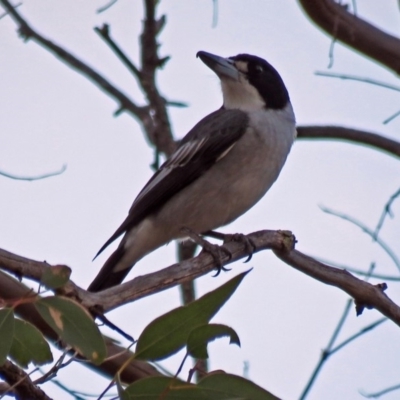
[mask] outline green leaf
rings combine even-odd
[[[95,364],[101,364],[106,355],[106,347],[102,336],[97,326],[90,315],[87,310],[73,300],[57,296],[51,296],[39,300],[34,304],[40,314],[51,327],[55,330],[62,340],[72,346],[75,350]]]
[[[136,347],[135,358],[154,361],[163,359],[175,353],[185,346],[189,335],[192,330],[197,327],[206,324],[211,319],[234,292],[241,282],[244,277],[249,271],[238,275],[220,287],[202,297],[186,306],[179,307],[159,317],[151,322],[144,330],[140,336]]]
[[[163,377],[153,377],[141,379],[130,385],[121,395],[121,400],[135,400],[139,399],[144,400],[217,400],[245,400],[245,398],[233,396],[226,397],[224,393],[221,395],[219,390],[204,388],[191,384],[183,382],[173,378]]]
[[[242,377],[230,374],[220,373],[222,374],[212,374],[205,377],[198,383],[198,387],[209,390],[214,390],[218,392],[222,399],[240,398],[248,400],[279,400],[279,398],[252,382]]]
[[[29,363],[31,362],[35,365],[42,365],[53,361],[52,352],[51,354],[50,347],[40,331],[34,326],[28,322],[16,318],[14,321],[15,326],[14,333],[14,337],[9,355],[15,362],[23,368],[27,368]]]
[[[41,283],[48,288],[55,289],[64,286],[68,281],[72,272],[70,268],[66,266],[62,265],[57,265],[55,266],[50,266],[46,268],[41,278]]]
[[[14,327],[14,313],[12,308],[5,308],[0,310],[0,366],[2,366],[5,362],[9,353],[13,341]]]
[[[204,359],[208,358],[207,346],[209,342],[214,340],[218,338],[228,336],[230,339],[230,344],[237,344],[240,348],[240,340],[236,332],[231,328],[225,325],[217,324],[207,324],[194,329],[190,332],[187,343],[187,347],[189,355],[196,358]]]

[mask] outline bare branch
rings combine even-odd
[[[125,110],[136,118],[141,124],[150,142],[162,153],[169,155],[175,150],[176,144],[173,139],[166,107],[168,103],[160,94],[155,83],[155,76],[156,70],[162,67],[169,57],[159,58],[157,51],[159,46],[156,40],[165,23],[166,19],[163,15],[159,20],[155,19],[156,0],[145,0],[146,14],[143,32],[141,36],[142,54],[142,66],[140,83],[150,104],[142,107],[139,106],[92,68],[58,45],[47,39],[34,30],[28,23],[13,7],[8,0],[0,0],[7,13],[18,23],[20,35],[26,40],[31,39],[36,42],[91,81],[120,104],[115,113],[117,115]]]
[[[383,240],[378,237],[375,237],[373,229],[372,230],[362,223],[354,218],[347,215],[321,206],[321,210],[329,214],[336,216],[353,224],[360,228],[364,232],[372,238],[387,254],[392,260],[398,269],[400,270],[400,261],[397,256],[394,252]]]
[[[127,362],[127,360],[131,360],[130,364],[122,371],[122,378],[123,382],[130,383],[143,378],[151,376],[160,376],[161,374],[152,366],[145,362],[132,359],[132,352],[128,351],[123,347],[117,345],[114,340],[105,337],[107,352],[107,360],[98,367],[89,363],[82,364],[111,378],[119,371],[121,365]],[[61,344],[56,333],[50,328],[37,311],[33,304],[25,304],[18,305],[15,309],[16,314],[21,318],[35,325],[45,336],[49,340],[53,342],[57,347]],[[7,301],[10,301],[22,298],[32,290],[7,274],[0,271],[0,298]],[[36,264],[36,261],[30,260],[14,255],[18,262],[24,262]],[[3,257],[0,255],[0,265],[3,266]],[[32,270],[32,266],[28,265],[27,268]],[[41,263],[47,265],[46,263]]]
[[[93,393],[88,393],[71,389],[65,385],[59,380],[53,378],[51,381],[53,385],[54,385],[58,387],[65,392],[69,394],[69,398],[70,397],[74,400],[88,400],[88,398],[98,398],[98,396]],[[96,391],[96,388],[92,389]],[[113,397],[116,398],[118,397]]]
[[[393,217],[391,209],[391,207],[393,203],[400,195],[400,189],[398,189],[389,199],[385,205],[383,211],[373,234],[374,239],[376,240],[381,229],[387,216]]]
[[[339,288],[354,298],[357,306],[358,314],[362,312],[363,307],[375,308],[394,322],[400,326],[400,308],[384,294],[385,285],[372,285],[355,277],[348,272],[324,264],[296,250],[291,250],[295,239],[289,231],[266,231],[255,232],[247,236],[255,246],[254,252],[271,248],[279,258],[289,265],[322,282]],[[63,287],[62,294],[80,299],[83,305],[89,308],[99,305],[106,312],[129,302],[135,301],[148,295],[162,291],[203,275],[215,268],[215,261],[211,255],[204,252],[192,259],[166,268],[160,271],[137,277],[132,280],[112,288],[96,293],[90,293],[78,287],[71,281]],[[48,264],[27,259],[2,250],[0,254],[0,266],[13,273],[17,273],[21,276],[40,276],[40,269],[48,268]],[[233,256],[222,254],[221,260],[225,265],[248,256],[244,243],[231,241],[223,245]],[[0,289],[0,296],[4,297]],[[12,298],[19,297],[14,294]]]
[[[178,262],[184,261],[194,257],[197,247],[196,243],[192,241],[184,241],[182,242],[177,242],[177,254]],[[180,284],[181,304],[186,305],[192,302],[196,299],[195,281],[188,281]],[[208,361],[207,359],[193,359],[194,363],[199,367],[196,370],[196,382],[203,378],[209,370]]]
[[[274,253],[283,261],[294,268],[306,274],[323,283],[337,287],[349,294],[355,301],[358,306],[363,305],[368,308],[374,307],[384,315],[400,326],[400,309],[393,301],[389,299],[383,291],[382,285],[372,285],[357,278],[352,275],[347,271],[334,268],[321,263],[295,250],[288,253],[283,253],[275,250]]]
[[[323,366],[329,357],[331,349],[342,328],[349,313],[352,304],[352,300],[348,299],[345,306],[344,310],[336,327],[333,332],[328,344],[325,349],[323,349],[321,353],[320,358],[303,391],[298,400],[304,400],[312,387]]]
[[[107,4],[106,4],[103,6],[97,9],[97,13],[101,13],[112,7],[118,0],[112,0]]]
[[[124,304],[132,302],[152,294],[157,293],[181,284],[188,281],[191,281],[212,271],[218,266],[215,260],[208,252],[202,252],[196,257],[170,266],[156,272],[136,277],[130,281],[124,283],[116,287],[112,287],[103,291],[86,295],[82,305],[90,308],[96,305],[100,306],[105,313]],[[271,248],[284,249],[289,240],[291,244],[293,239],[292,233],[285,231],[275,231],[266,230],[253,233],[247,236],[256,244],[255,252]],[[223,266],[248,256],[248,252],[243,243],[235,242],[232,241],[224,244],[225,249],[229,250],[230,256],[225,252],[221,252],[221,261]]]
[[[372,285],[358,279],[345,271],[325,265],[293,249],[294,238],[288,231],[260,231],[247,236],[255,246],[255,252],[265,249],[273,249],[274,253],[286,263],[306,274],[324,283],[338,287],[355,299],[357,312],[361,313],[364,307],[376,309],[400,326],[400,308],[387,297],[383,292],[385,285]],[[204,274],[215,267],[213,258],[209,254],[203,253],[196,258],[168,267],[161,271],[136,278],[117,287],[108,289],[98,293],[88,293],[80,289],[79,297],[83,305],[90,308],[97,304],[107,311],[129,302],[176,285]],[[12,285],[8,285],[4,285],[4,278],[0,278],[0,296],[5,299],[23,297],[29,288],[17,291],[13,285],[23,286],[14,280]],[[230,242],[224,245],[232,255],[231,259],[227,256],[221,260],[228,263],[248,255],[243,243],[235,242]],[[25,317],[37,325],[39,319],[39,326],[45,324],[32,305],[25,304],[17,307],[17,312],[21,313],[21,307],[25,309]],[[15,265],[27,262],[26,269],[32,276],[40,273],[32,274],[33,269],[49,268],[47,264],[25,259],[15,255]],[[121,364],[121,359],[126,353],[117,358],[106,362],[100,367],[102,371],[111,376]],[[4,251],[0,251],[0,265],[12,270],[12,254],[6,252],[7,257],[4,257]],[[131,382],[137,379],[137,367],[134,363],[130,372],[123,378],[125,382]],[[24,272],[23,265],[19,265],[17,271]],[[52,339],[56,341],[56,335],[51,330]],[[71,287],[76,286],[70,281],[67,286]],[[107,343],[108,346],[117,347],[112,343]],[[62,293],[68,296],[68,289]],[[1,274],[0,277],[11,278]],[[49,329],[46,324],[45,331]],[[26,311],[30,307],[29,313]]]
[[[357,81],[386,88],[392,90],[396,91],[400,91],[400,87],[399,87],[372,79],[370,78],[354,76],[355,75],[341,74],[335,73],[319,72],[317,71],[314,75],[334,78],[338,78],[344,80],[350,80]],[[384,125],[390,122],[400,115],[400,111],[398,111],[387,118],[383,122]]]
[[[78,299],[88,308],[100,306],[105,313],[122,305],[195,279],[215,269],[216,263],[212,256],[207,253],[203,252],[198,257],[175,264],[160,271],[137,277],[130,281],[101,292],[92,293],[82,289],[70,280],[63,288],[58,289],[58,293]],[[25,258],[0,249],[0,268],[19,277],[25,277],[40,282],[42,276],[46,269],[51,268],[49,264]],[[255,252],[274,247],[280,249],[284,248],[286,241],[293,236],[285,231],[260,231],[249,235],[258,245]],[[233,256],[229,257],[224,251],[221,261],[225,263],[233,262],[248,255],[243,243],[230,242],[224,245]]]
[[[389,123],[393,120],[399,116],[400,116],[400,110],[396,112],[395,113],[388,117],[384,120],[383,121],[382,123],[384,124],[388,124]]]
[[[298,135],[298,139],[323,139],[342,140],[359,144],[370,146],[376,149],[384,151],[393,156],[400,158],[400,143],[391,139],[385,137],[381,135],[364,131],[349,128],[334,126],[298,126],[297,129]]]
[[[177,242],[177,253],[178,263],[183,261],[188,260],[194,257],[197,247],[196,243],[189,241],[185,241],[181,242]],[[195,292],[194,281],[187,281],[180,286],[181,300],[182,304],[186,305],[194,301],[196,297]]]
[[[338,78],[344,80],[351,80],[370,84],[396,91],[400,91],[400,87],[389,84],[369,78],[365,77],[361,77],[353,75],[334,73],[330,73],[318,71],[314,73],[317,76],[321,76],[334,78]]]
[[[328,260],[317,257],[312,257],[321,262],[337,268],[344,269],[361,276],[375,278],[373,279],[378,279],[384,281],[389,281],[398,282],[400,281],[400,277],[396,276],[388,275],[384,275],[376,273],[371,273],[368,271],[363,271],[363,270],[346,265],[338,263]]]
[[[157,37],[163,28],[166,22],[166,17],[164,14],[157,20],[155,16],[156,12],[157,0],[144,0],[145,6],[145,18],[143,24],[143,32],[140,38],[141,50],[141,86],[147,97],[151,110],[151,114],[154,126],[152,131],[147,130],[150,140],[155,143],[157,148],[170,156],[177,146],[172,139],[172,133],[166,106],[166,101],[159,91],[156,84],[156,71],[164,66],[169,59],[169,56],[160,59],[158,52],[159,44],[157,41]]]
[[[360,331],[346,339],[330,351],[330,356],[344,347],[348,344],[355,340],[359,337],[372,330],[388,320],[387,318],[382,318],[370,324],[361,329]]]
[[[212,23],[212,28],[216,28],[216,27],[218,23],[218,2],[217,0],[213,0]]]
[[[124,94],[93,69],[70,53],[53,42],[36,32],[28,23],[11,5],[8,0],[0,0],[0,2],[9,14],[19,26],[19,34],[26,40],[31,39],[39,44],[69,66],[83,75],[99,87],[111,97],[115,99],[119,104],[119,112],[126,111],[140,120],[146,119],[147,115],[146,108],[140,107],[138,106]]]
[[[10,386],[8,390],[13,392],[17,400],[31,399],[34,400],[51,400],[51,398],[47,396],[45,392],[35,385],[33,383],[30,378],[28,374],[14,364],[10,361],[6,360],[4,364],[0,366],[0,375]]]
[[[305,399],[308,393],[312,387],[317,377],[323,366],[328,359],[334,351],[337,351],[340,347],[340,345],[336,347],[336,350],[333,349],[333,346],[340,333],[349,314],[352,301],[351,299],[348,299],[346,303],[345,307],[337,325],[333,332],[331,337],[326,348],[322,351],[319,362],[317,364],[307,384],[300,397],[300,400]],[[375,263],[371,263],[367,276],[364,278],[366,282],[372,274],[375,268]]]
[[[6,12],[2,13],[4,14],[0,14],[0,19],[4,18],[5,17],[10,13]],[[15,5],[12,7],[16,8],[22,5],[22,3],[19,3]]]
[[[399,390],[400,388],[400,384],[398,384],[384,389],[378,392],[372,393],[366,394],[368,393],[361,393],[364,397],[369,398],[377,398],[381,397],[381,396],[396,390]]]
[[[333,0],[298,0],[301,6],[310,19],[329,35],[335,39],[345,44],[378,62],[398,74],[400,73],[400,40],[397,38],[382,31],[371,24],[361,19],[356,15],[349,12],[347,6],[340,4]]]
[[[56,176],[61,174],[67,169],[67,165],[64,164],[60,170],[58,171],[53,172],[40,175],[32,177],[23,176],[19,176],[7,173],[3,171],[0,171],[0,175],[4,176],[8,178],[16,180],[31,181],[39,180],[48,178],[49,177]]]
[[[139,81],[140,83],[140,78],[141,74],[137,67],[133,63],[126,55],[110,36],[110,28],[108,24],[104,24],[101,28],[96,27],[94,28],[95,32],[99,34],[99,35],[110,47],[115,53],[118,57]]]

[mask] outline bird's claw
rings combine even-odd
[[[202,247],[202,251],[209,253],[213,258],[216,265],[217,273],[212,277],[218,276],[222,271],[226,272],[231,270],[228,268],[224,267],[222,259],[223,258],[222,251],[228,256],[228,260],[231,260],[232,254],[225,247],[216,245],[209,242],[204,239],[199,235],[188,228],[182,228],[182,232],[186,234],[196,243]]]
[[[231,268],[227,268],[222,265],[216,267],[217,271],[216,272],[212,277],[217,277],[221,272],[222,271],[226,272],[231,271]]]
[[[204,233],[204,235],[223,240],[223,244],[233,241],[239,242],[244,244],[246,252],[248,253],[248,258],[243,262],[246,263],[250,261],[257,247],[252,239],[245,235],[240,233],[232,234],[226,234],[214,231],[208,231]]]

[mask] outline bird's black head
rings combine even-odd
[[[289,102],[289,97],[288,92],[278,72],[265,60],[256,56],[245,54],[240,54],[233,57],[225,58],[202,51],[197,53],[198,57],[220,77],[224,100],[224,107],[230,109],[239,109],[250,111],[264,108],[271,109],[283,109]]]
[[[228,58],[233,61],[235,66],[240,72],[246,76],[249,83],[256,88],[260,95],[265,101],[267,108],[272,109],[280,109],[285,107],[289,100],[288,92],[281,77],[275,68],[265,60],[257,56],[246,54],[241,54],[231,57]]]

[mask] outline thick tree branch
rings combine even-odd
[[[279,258],[289,265],[322,282],[339,288],[355,299],[358,315],[365,308],[375,308],[394,322],[400,326],[400,308],[384,294],[385,284],[374,286],[355,277],[346,271],[326,265],[296,250],[291,250],[295,239],[289,231],[258,231],[247,236],[255,246],[255,252],[271,248]],[[215,268],[215,261],[210,254],[202,253],[193,259],[176,264],[157,272],[137,277],[130,281],[116,287],[108,289],[98,293],[89,293],[70,282],[63,288],[63,295],[77,296],[85,307],[99,306],[106,312],[127,303],[132,302],[148,295],[156,293],[194,279],[207,273]],[[25,259],[3,251],[0,254],[0,267],[14,273],[26,276],[40,276],[42,268],[48,268],[47,264]],[[244,243],[231,241],[224,245],[232,255],[231,259],[226,255],[222,255],[222,262],[227,264],[247,256]],[[3,294],[0,286],[0,297]],[[33,269],[39,270],[33,274]],[[24,266],[24,260],[28,260]]]
[[[146,117],[147,113],[146,109],[138,106],[124,94],[93,69],[73,55],[58,45],[47,39],[34,30],[15,8],[10,4],[8,0],[0,0],[0,4],[4,7],[9,14],[15,21],[18,25],[18,30],[21,36],[26,40],[31,39],[39,44],[69,66],[83,75],[90,80],[118,102],[120,110],[126,110],[140,120],[144,119]]]
[[[341,140],[369,146],[388,153],[393,156],[400,158],[400,143],[391,139],[385,137],[377,134],[354,129],[336,126],[298,126],[297,129],[298,135],[298,139],[318,139],[316,140],[324,139]]]
[[[132,280],[115,287],[96,293],[92,293],[88,296],[85,294],[82,304],[88,308],[98,305],[106,312],[116,308],[124,304],[132,302],[144,297],[154,294],[195,279],[212,271],[216,268],[216,262],[212,256],[206,252],[202,252],[199,256],[173,265],[156,272],[136,277]],[[247,236],[256,244],[255,252],[267,249],[275,248],[283,250],[289,241],[291,245],[293,242],[291,233],[286,231],[270,231],[266,230],[253,233]],[[224,253],[221,257],[222,264],[228,264],[248,256],[244,243],[232,242],[227,243],[223,246],[231,253],[231,257]]]
[[[156,84],[156,71],[160,68],[164,66],[169,59],[169,57],[160,58],[158,54],[158,48],[157,37],[165,25],[166,19],[165,14],[157,20],[155,16],[158,0],[144,0],[145,8],[145,18],[143,24],[143,32],[141,36],[141,61],[142,65],[141,74],[141,86],[146,94],[149,104],[151,108],[154,127],[153,131],[149,132],[151,140],[157,144],[157,149],[165,148],[164,152],[170,156],[177,146],[172,140],[171,128],[166,107],[166,101],[161,95]]]
[[[396,74],[400,74],[400,39],[386,33],[348,11],[348,7],[333,0],[298,0],[301,6],[310,19],[335,40],[338,40],[366,56],[369,57],[395,72]]]
[[[372,285],[355,277],[345,270],[342,270],[325,265],[295,250],[288,253],[284,253],[279,251],[274,251],[277,256],[283,261],[294,268],[306,274],[323,283],[337,287],[349,294],[354,299],[359,307],[375,308],[398,325],[400,327],[400,307],[396,305],[393,301],[389,299],[383,291],[382,285]]]
[[[119,346],[111,339],[105,337],[107,352],[107,357],[111,359],[98,366],[87,363],[83,364],[98,372],[111,378],[119,371],[120,366],[124,364],[133,354],[123,347]],[[24,303],[16,307],[15,312],[21,318],[33,324],[42,332],[45,337],[58,347],[60,343],[57,334],[49,327],[36,310],[33,304]],[[24,297],[32,291],[29,288],[0,270],[0,298],[7,301],[17,300]],[[124,370],[122,374],[122,380],[127,383],[131,383],[139,379],[151,376],[159,376],[160,374],[154,367],[142,361],[132,360],[130,364]],[[36,261],[30,260],[14,255],[18,262],[23,263],[25,259],[28,263],[27,268],[29,270],[33,268],[32,264],[36,265],[38,270],[39,268]],[[3,260],[3,256],[0,254],[0,259]],[[48,267],[48,264],[42,263],[43,264]],[[3,261],[0,261],[1,266]]]
[[[150,104],[140,107],[102,76],[92,68],[58,45],[36,32],[13,6],[6,0],[0,0],[1,4],[18,25],[18,31],[25,40],[31,39],[53,54],[66,64],[83,75],[120,104],[116,114],[126,111],[136,118],[141,124],[150,142],[161,152],[167,155],[171,154],[176,145],[173,140],[166,108],[166,102],[157,90],[155,83],[155,71],[166,62],[166,59],[159,59],[157,52],[158,45],[155,38],[151,34],[158,35],[165,21],[164,17],[157,21],[154,17],[156,1],[146,1],[147,13],[142,41],[148,47],[142,51],[143,62],[142,77],[142,85]]]
[[[148,137],[158,150],[163,152],[168,155],[172,154],[176,146],[172,136],[171,128],[167,111],[167,104],[171,104],[160,93],[156,85],[156,71],[165,63],[167,59],[160,59],[158,55],[158,46],[156,39],[165,23],[165,16],[162,16],[157,22],[154,18],[155,14],[156,2],[152,1],[146,1],[146,14],[148,17],[144,23],[144,29],[141,37],[142,42],[142,46],[146,46],[142,51],[142,66],[140,70],[128,57],[111,37],[109,25],[105,24],[100,28],[94,28],[98,35],[103,39],[132,74],[135,78],[143,93],[145,93],[148,102],[149,112],[149,119],[142,121]]]
[[[41,389],[34,384],[28,374],[11,362],[6,360],[4,364],[0,368],[0,377],[4,379],[10,386],[9,390],[10,390],[17,400],[24,400],[28,399],[35,400],[51,400],[42,389]]]

